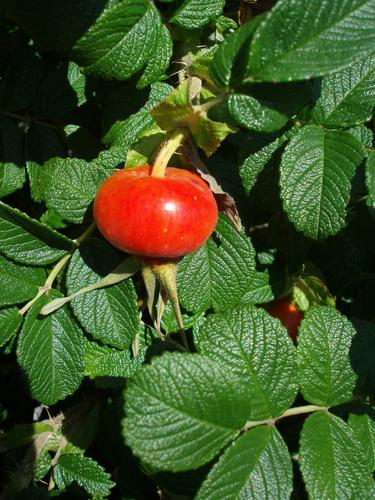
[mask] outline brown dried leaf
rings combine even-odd
[[[219,211],[224,213],[234,224],[238,231],[242,230],[242,225],[234,199],[226,192],[220,186],[215,178],[210,173],[207,167],[202,161],[190,140],[186,140],[182,145],[183,151],[182,161],[186,164],[184,165],[191,170],[196,172],[209,186],[214,195],[218,205]]]

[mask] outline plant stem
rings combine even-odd
[[[165,342],[174,348],[181,352],[190,352],[190,349],[187,348],[183,346],[177,342],[168,335],[166,335],[165,338]]]
[[[72,254],[70,253],[63,256],[57,263],[53,268],[51,272],[48,276],[46,280],[44,286],[40,287],[38,293],[28,302],[27,302],[23,308],[19,310],[19,314],[24,315],[39,298],[50,290],[54,281],[59,273],[63,268],[66,264],[70,258]]]
[[[88,238],[92,234],[96,227],[96,223],[94,222],[92,222],[88,228],[77,238],[74,240],[78,245],[80,244]]]
[[[261,425],[274,425],[277,421],[287,417],[305,414],[310,413],[317,411],[328,411],[329,408],[315,405],[307,405],[305,406],[295,407],[287,410],[280,416],[274,419],[273,418],[256,421],[247,421],[242,430],[246,431],[254,427]]]
[[[106,287],[120,282],[128,278],[134,274],[139,270],[139,262],[133,257],[128,257],[108,274],[98,281],[79,290],[68,296],[55,299],[42,307],[40,314],[45,315],[49,314],[60,308],[62,306],[76,297],[85,293],[93,291],[97,289]]]
[[[204,103],[199,105],[193,106],[196,111],[207,113],[210,109],[224,100],[227,96],[226,94],[223,94],[215,98],[211,99]]]
[[[165,170],[168,164],[170,159],[176,151],[186,137],[186,132],[182,129],[176,129],[169,135],[167,137],[163,143],[155,158],[152,169],[151,176],[156,177],[165,177]]]
[[[19,314],[24,315],[40,297],[47,293],[52,287],[53,283],[57,276],[64,267],[71,257],[73,253],[68,253],[61,258],[55,265],[48,276],[43,286],[39,288],[37,294],[19,310]],[[82,242],[89,237],[94,230],[96,226],[94,221],[75,241],[79,246]]]

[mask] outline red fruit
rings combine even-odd
[[[283,297],[265,306],[266,309],[269,313],[272,316],[279,319],[283,325],[287,328],[289,335],[292,339],[294,341],[297,335],[299,326],[302,319],[302,315],[300,311],[293,305],[287,297]]]
[[[98,192],[94,204],[94,217],[98,227],[105,238],[116,247],[130,254],[148,257],[173,259],[190,253],[201,247],[213,232],[217,223],[218,211],[215,199],[207,184],[198,176],[186,170],[168,167],[163,178],[151,176],[151,167],[146,165],[130,169],[117,171],[103,183]]]

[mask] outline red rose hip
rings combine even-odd
[[[107,240],[116,247],[130,254],[147,257],[173,259],[193,252],[203,245],[215,229],[218,216],[218,211],[215,199],[207,184],[198,176],[186,170],[169,167],[165,169],[165,177],[151,177],[151,166],[147,165],[129,169],[120,170],[111,175],[100,187],[94,203],[94,217],[100,231]]]
[[[293,341],[296,339],[298,331],[299,326],[302,319],[302,315],[300,311],[291,303],[289,297],[283,297],[265,306],[266,309],[272,317],[278,318],[288,331],[289,335]]]

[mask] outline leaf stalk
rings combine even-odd
[[[283,414],[278,417],[255,421],[247,421],[242,430],[242,431],[246,432],[252,428],[261,425],[275,425],[277,421],[281,420],[281,419],[293,416],[311,413],[317,411],[328,411],[328,407],[313,405],[307,405],[303,406],[290,408],[283,413]]]
[[[186,139],[187,135],[186,131],[182,128],[178,128],[171,133],[167,137],[163,142],[154,160],[152,169],[151,176],[156,177],[165,177],[165,171],[171,158],[185,139]]]

